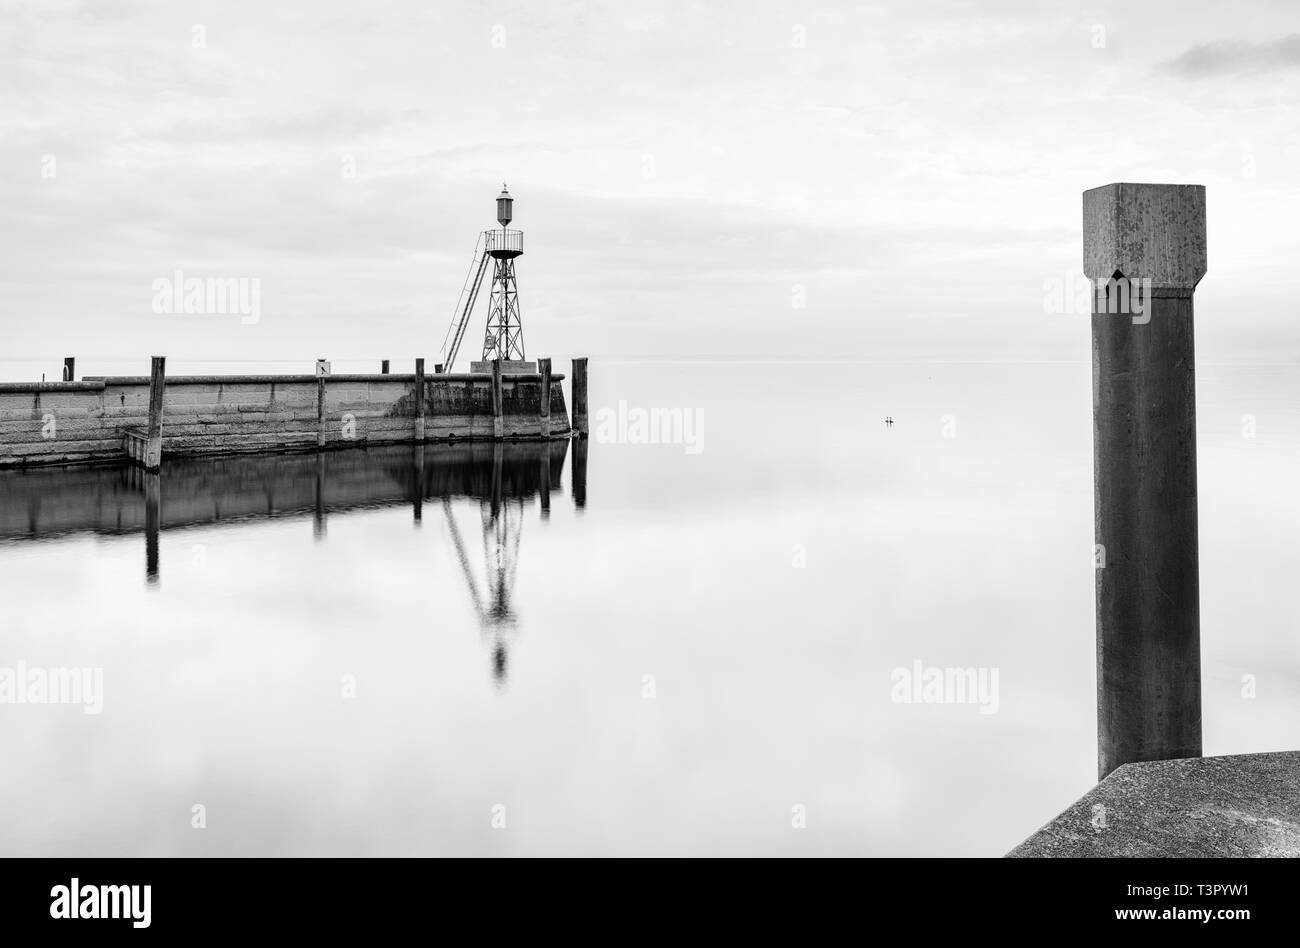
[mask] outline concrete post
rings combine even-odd
[[[68,382],[76,381],[75,368],[75,357],[66,357],[64,360],[63,381]]]
[[[318,418],[317,444],[319,450],[326,445],[326,376],[317,374],[318,402],[317,408]]]
[[[501,441],[504,436],[503,401],[502,378],[501,359],[492,359],[492,394],[493,416],[493,436],[495,441]]]
[[[381,374],[386,375],[390,374],[390,360],[384,359],[381,363]]]
[[[414,435],[416,442],[423,443],[425,439],[426,416],[425,411],[425,360],[421,358],[416,358],[415,407],[416,414]]]
[[[147,441],[144,463],[144,471],[156,473],[160,470],[162,450],[162,434],[163,406],[165,390],[165,357],[152,357],[148,420]]]
[[[587,363],[587,357],[572,359],[572,378],[571,382],[573,406],[572,411],[574,433],[579,437],[584,438],[588,436]]]
[[[1128,762],[1200,756],[1202,751],[1193,303],[1193,290],[1206,271],[1205,189],[1200,185],[1109,184],[1083,193],[1083,269],[1095,286],[1092,317],[1099,779]]]
[[[550,436],[550,410],[552,363],[550,358],[541,358],[538,363],[541,379],[540,421],[539,426],[541,439],[548,440]]]

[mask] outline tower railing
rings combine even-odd
[[[504,251],[523,254],[523,234],[521,230],[497,230],[484,231],[485,249],[488,253],[495,251]]]

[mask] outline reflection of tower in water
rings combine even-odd
[[[501,445],[497,445],[489,496],[479,500],[486,578],[485,588],[480,592],[449,498],[443,500],[447,524],[469,589],[472,603],[492,656],[493,679],[499,688],[505,685],[508,667],[508,648],[517,627],[517,617],[513,611],[512,598],[517,566],[524,505],[523,497],[504,497],[502,487]]]

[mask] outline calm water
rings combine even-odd
[[[628,444],[636,432],[605,426],[586,447],[406,448],[170,464],[158,482],[116,468],[0,473],[0,665],[102,668],[102,714],[71,706],[0,705],[0,852],[7,855],[756,854],[1001,855],[1091,786],[1095,767],[1090,377],[1088,365],[644,365],[592,363],[593,428],[600,409],[683,409],[693,444]],[[1300,659],[1291,595],[1300,566],[1300,368],[1203,366],[1199,374],[1201,570],[1206,753],[1235,753],[1300,747]],[[891,701],[891,671],[914,664],[998,669],[998,710]],[[206,807],[206,830],[191,828],[194,805]],[[1242,697],[1244,675],[1255,675],[1255,698]]]

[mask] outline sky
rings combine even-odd
[[[1049,304],[1081,282],[1080,192],[1115,180],[1205,184],[1210,268],[1197,293],[1198,360],[1300,362],[1294,299],[1300,276],[1300,8],[1291,0],[1222,3],[853,2],[652,3],[65,2],[0,0],[0,364],[78,356],[81,365],[165,355],[174,363],[346,360],[436,361],[480,231],[495,225],[495,195],[507,181],[526,248],[517,272],[527,354],[638,360],[1088,360],[1088,316]],[[259,315],[157,313],[155,281],[186,277],[259,281]],[[481,301],[466,346],[474,347],[487,312]]]

